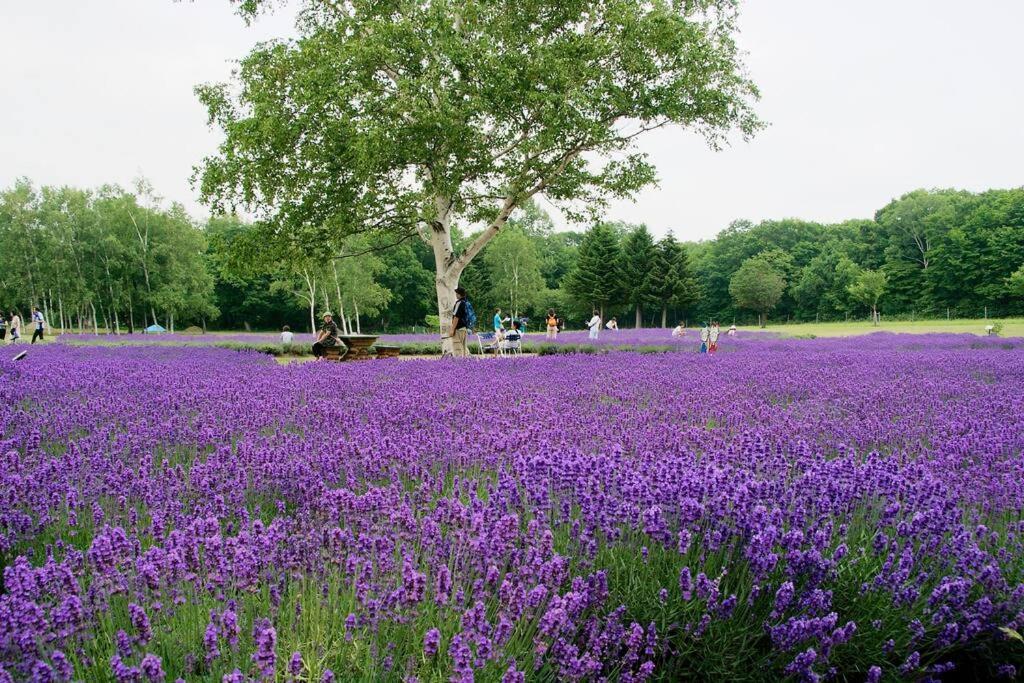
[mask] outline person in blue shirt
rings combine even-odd
[[[503,324],[508,318],[502,318],[502,313],[500,308],[498,308],[494,316],[493,321],[493,325],[495,333],[498,333],[504,330],[504,326]]]

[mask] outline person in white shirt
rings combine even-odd
[[[700,331],[700,341],[701,339],[700,353],[707,353],[708,349],[708,344],[710,336],[710,329],[708,323],[704,322]]]
[[[735,336],[737,332],[737,328],[735,324],[732,324],[728,330],[727,335],[730,336]]]
[[[585,324],[589,329],[589,339],[598,339],[598,337],[601,325],[601,318],[597,311],[595,310],[591,319]]]
[[[679,323],[672,332],[672,337],[681,337],[685,336],[685,328],[683,323]]]
[[[33,335],[31,341],[32,345],[38,340],[43,341],[45,325],[45,321],[42,312],[36,307],[33,306],[31,316],[33,323]]]
[[[718,346],[718,341],[720,334],[720,328],[717,321],[713,321],[709,330],[709,338],[708,353],[712,354],[716,353]]]
[[[9,329],[10,328],[11,343],[15,343],[20,337],[20,331],[21,321],[20,316],[15,312],[11,313]]]
[[[293,334],[290,330],[290,326],[286,325],[282,328],[281,337],[281,342],[286,351],[290,348],[293,341]]]
[[[614,331],[618,330],[617,320],[614,316],[605,325],[606,329]]]

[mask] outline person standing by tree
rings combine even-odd
[[[594,308],[592,318],[585,324],[589,329],[589,339],[594,340],[598,339],[598,337],[601,325],[601,317],[596,309]]]
[[[452,356],[457,357],[469,357],[467,342],[468,331],[473,322],[472,307],[467,298],[466,290],[460,286],[455,289],[456,301],[453,307],[451,325],[449,335],[452,345]]]
[[[319,332],[317,338],[312,347],[313,355],[318,359],[323,357],[327,348],[335,346],[339,343],[337,325],[333,320],[332,313],[326,311],[323,315],[323,323]]]
[[[33,324],[33,335],[30,343],[34,344],[38,338],[38,340],[42,341],[44,336],[45,322],[42,312],[36,307],[33,306],[31,316]]]
[[[547,312],[546,321],[546,339],[555,339],[559,330],[558,319],[553,308],[549,308]]]
[[[15,343],[20,337],[21,318],[16,312],[12,311],[10,317],[10,325],[11,343]]]

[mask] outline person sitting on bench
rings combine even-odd
[[[326,311],[323,315],[323,323],[321,327],[316,340],[312,347],[313,355],[318,359],[323,357],[327,348],[336,346],[339,344],[337,324],[333,322],[332,314]]]
[[[512,320],[511,327],[506,333],[503,338],[499,343],[499,350],[503,352],[508,351],[517,351],[521,349],[520,343],[522,339],[522,334],[518,320]]]

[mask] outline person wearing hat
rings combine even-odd
[[[317,338],[312,347],[313,355],[318,359],[324,356],[326,348],[336,346],[339,342],[337,325],[333,321],[332,313],[326,311],[323,315],[323,323],[318,334]]]

